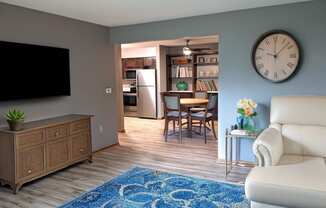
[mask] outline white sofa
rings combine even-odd
[[[246,179],[245,188],[246,196],[251,202],[251,208],[275,208],[284,207],[307,208],[326,208],[326,167],[325,163],[326,153],[326,97],[314,97],[273,97],[271,104],[270,127],[262,132],[253,145],[253,149],[258,161],[258,167],[253,168]]]

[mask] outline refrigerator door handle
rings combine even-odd
[[[138,79],[139,75],[137,71],[136,72],[136,89],[137,101],[138,103],[139,93],[139,88],[138,84],[139,80],[138,82],[139,77]]]

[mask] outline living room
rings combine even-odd
[[[70,74],[71,96],[1,101],[0,110],[4,115],[11,107],[25,112],[25,122],[40,120],[72,114],[81,114],[92,115],[90,129],[92,141],[93,163],[78,164],[49,175],[30,180],[14,195],[8,183],[12,178],[4,180],[1,176],[0,207],[78,207],[81,195],[94,199],[94,203],[100,203],[101,197],[89,191],[101,187],[107,187],[111,189],[110,180],[126,185],[126,178],[137,184],[137,177],[131,177],[134,172],[128,172],[135,164],[139,166],[135,174],[144,180],[144,172],[159,180],[157,174],[165,179],[180,174],[187,179],[181,182],[186,188],[189,181],[197,185],[202,183],[197,178],[208,178],[210,185],[224,186],[218,181],[225,181],[232,189],[227,192],[221,192],[225,200],[218,197],[208,200],[203,196],[207,205],[191,204],[193,192],[182,193],[191,199],[164,201],[156,201],[165,197],[154,195],[152,190],[146,190],[151,196],[136,197],[134,193],[130,198],[119,195],[118,200],[110,202],[123,207],[134,207],[130,203],[138,200],[138,207],[145,207],[154,202],[160,207],[158,203],[172,203],[171,207],[185,206],[192,207],[210,207],[227,206],[250,207],[249,201],[253,201],[252,207],[324,207],[326,190],[324,179],[315,174],[313,178],[305,179],[293,173],[304,172],[300,169],[292,170],[293,176],[289,182],[291,186],[287,189],[266,190],[250,186],[246,194],[244,185],[247,171],[235,166],[229,177],[243,178],[235,188],[220,174],[216,178],[202,176],[194,171],[183,172],[182,167],[204,163],[204,159],[196,163],[194,155],[190,155],[189,150],[184,150],[179,157],[189,160],[191,164],[184,161],[181,167],[160,169],[154,165],[164,162],[161,157],[148,159],[149,154],[144,149],[132,155],[142,145],[132,146],[135,139],[141,139],[140,134],[133,138],[129,135],[128,146],[118,145],[119,140],[117,130],[121,129],[117,104],[119,100],[116,69],[120,63],[115,62],[121,44],[213,35],[220,34],[220,61],[218,115],[219,119],[217,158],[209,160],[209,166],[214,167],[204,172],[214,171],[221,174],[224,170],[225,150],[225,130],[237,123],[237,104],[240,99],[249,98],[257,103],[256,114],[254,121],[256,128],[262,130],[274,122],[283,124],[287,121],[301,125],[308,124],[309,128],[306,133],[296,129],[290,135],[306,141],[307,133],[319,140],[315,146],[323,146],[324,142],[320,136],[324,130],[316,127],[324,128],[325,80],[326,75],[324,70],[325,44],[322,39],[326,34],[324,25],[326,4],[323,0],[305,1],[210,1],[204,2],[190,1],[166,1],[158,3],[125,3],[123,8],[132,7],[134,12],[130,12],[117,19],[108,15],[107,9],[119,10],[113,5],[107,5],[103,2],[96,3],[71,1],[44,2],[33,0],[23,1],[7,0],[0,4],[1,15],[0,22],[1,28],[0,39],[5,42],[20,43],[69,49],[70,53]],[[285,35],[294,46],[298,53],[292,71],[282,80],[278,80],[279,76],[269,76],[260,71],[262,63],[251,58],[263,39],[276,35]],[[267,147],[267,153],[253,152],[253,139],[241,139],[238,146],[241,151],[238,156],[239,161],[254,162],[259,154],[266,160],[271,151],[271,165],[277,167],[283,147],[278,143]],[[318,172],[325,173],[325,156],[323,150],[308,145],[308,149],[300,153],[322,157],[310,167],[318,166]],[[276,52],[261,59],[268,60],[265,66],[278,65],[277,57],[285,54],[283,48],[278,46]],[[158,154],[163,147],[165,154],[169,154],[169,142],[165,143],[164,137],[157,137],[163,144],[155,150]],[[271,99],[276,96],[301,96],[302,100],[290,101],[279,99]],[[267,178],[262,177],[263,181],[273,182],[274,176],[263,173]],[[128,191],[145,192],[144,188],[137,186]],[[164,6],[171,8],[171,3],[174,7],[163,14],[159,12]],[[292,186],[297,179],[308,183]],[[7,158],[1,157],[0,163],[8,164]],[[102,204],[84,205],[91,207],[106,206]],[[278,133],[272,132],[272,138],[280,138]],[[6,120],[2,119],[1,124],[8,129]],[[307,191],[304,187],[309,187],[319,193]],[[150,204],[140,206],[142,199]],[[98,189],[98,193],[104,193],[111,199],[105,191]],[[250,177],[251,182],[257,182],[255,177]],[[293,192],[292,187],[303,191]],[[290,109],[296,109],[295,113],[289,113]],[[279,107],[281,111],[276,111],[274,106]],[[2,170],[9,168],[1,166],[0,175]],[[151,173],[147,168],[156,170]],[[259,166],[266,166],[258,161]],[[196,179],[189,179],[188,174]],[[258,192],[266,195],[255,195]],[[293,154],[299,152],[292,149]],[[181,160],[175,160],[176,165]],[[126,14],[126,10],[119,13]],[[274,68],[268,69],[272,73]],[[149,160],[153,160],[148,167]],[[108,186],[101,186],[104,182]],[[108,207],[114,207],[112,203]]]

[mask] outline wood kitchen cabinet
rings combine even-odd
[[[123,68],[126,69],[142,69],[144,66],[144,59],[142,58],[125,58],[127,59],[122,59],[123,63]]]
[[[24,124],[24,129],[20,131],[11,131],[5,128],[0,129],[0,185],[9,184],[15,194],[22,185],[28,182],[44,176],[73,164],[86,160],[90,161],[92,160],[91,124],[91,116],[85,115],[67,115],[59,117],[37,121],[29,122]]]
[[[156,69],[156,57],[147,57],[145,58],[144,59],[144,67],[142,68],[147,69]]]
[[[122,66],[123,70],[130,69],[156,69],[156,57],[146,57],[142,58],[123,58],[122,61]]]

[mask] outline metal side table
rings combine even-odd
[[[243,130],[231,131],[228,129],[226,129],[225,140],[225,178],[232,170],[233,164],[234,162],[237,166],[239,161],[240,155],[240,141],[243,139],[247,139],[256,140],[260,132],[250,132]],[[233,145],[235,139],[236,145],[235,143],[236,149],[236,157],[234,161],[233,158]],[[229,151],[230,148],[230,153]]]

